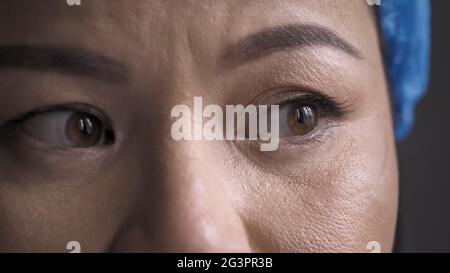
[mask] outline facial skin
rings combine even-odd
[[[79,241],[83,252],[366,252],[369,241],[380,241],[382,251],[391,252],[396,222],[398,176],[389,100],[373,10],[362,0],[199,1],[181,0],[83,1],[81,6],[70,7],[63,0],[2,0],[0,15],[0,72],[0,252],[67,252],[66,245],[69,241]],[[322,114],[314,132],[306,136],[287,136],[281,139],[279,150],[272,152],[260,152],[259,144],[246,141],[174,141],[169,131],[175,119],[170,117],[171,108],[179,103],[192,107],[194,96],[202,96],[204,104],[280,104],[293,97],[300,100],[305,93],[332,99],[342,113]],[[354,57],[349,50],[319,43],[286,47],[256,55],[253,45],[244,50],[232,50],[249,36],[274,28],[293,25],[297,26],[314,25],[326,29],[347,42],[359,55]],[[57,130],[46,123],[74,112],[88,113],[102,123],[109,124],[110,143],[80,148],[59,144],[47,135]],[[1,53],[7,46],[19,46],[59,49],[66,55],[76,51],[107,57],[93,62],[100,66],[100,71],[84,69],[64,68],[66,61],[60,59],[60,67],[53,65],[8,63]],[[44,113],[12,122],[27,113],[43,109]],[[317,111],[323,113],[322,104],[316,104]]]

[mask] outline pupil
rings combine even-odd
[[[308,106],[301,106],[301,107],[297,109],[297,122],[302,124],[306,124],[309,125],[314,124],[314,114],[312,109]]]
[[[81,133],[85,135],[88,135],[92,134],[94,127],[93,123],[92,122],[89,117],[81,117],[79,121],[79,129]]]
[[[86,113],[82,113],[76,112],[70,118],[67,122],[66,135],[69,140],[74,147],[87,147],[105,144],[103,143],[99,143],[106,134],[106,133],[103,129],[102,123],[96,117]],[[113,135],[109,134],[108,133],[106,141],[110,141],[113,139]]]

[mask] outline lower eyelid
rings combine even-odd
[[[29,156],[36,156],[38,161],[40,157],[44,156],[57,157],[66,157],[71,158],[78,159],[82,156],[91,157],[95,156],[104,151],[107,151],[109,146],[95,146],[84,148],[75,148],[61,146],[61,147],[49,145],[45,143],[35,139],[22,132],[17,132],[15,141],[19,147],[17,147]]]
[[[333,134],[332,130],[337,127],[341,126],[341,122],[334,120],[327,120],[322,124],[320,128],[306,135],[300,136],[295,136],[280,138],[280,145],[284,144],[289,145],[306,145],[314,143],[321,143],[329,139]]]

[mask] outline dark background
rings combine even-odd
[[[450,14],[450,1],[432,0],[432,20],[433,26],[432,67],[429,93],[419,105],[417,111],[417,118],[414,130],[410,137],[398,145],[400,168],[400,207],[396,249],[397,252],[450,252],[450,135],[450,92],[449,87],[450,75],[448,65],[450,65]]]

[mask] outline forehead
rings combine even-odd
[[[364,24],[370,16],[369,8],[365,0],[229,0],[225,1],[205,0],[135,0],[131,1],[113,0],[106,0],[82,1],[79,7],[67,5],[66,0],[48,0],[44,2],[37,0],[8,0],[3,2],[0,11],[0,26],[14,26],[18,32],[32,29],[36,31],[40,28],[53,29],[60,31],[64,28],[69,31],[98,27],[105,31],[109,28],[122,29],[132,34],[138,30],[141,34],[146,31],[150,34],[159,30],[199,28],[198,32],[218,31],[230,33],[243,33],[257,30],[258,28],[277,25],[289,22],[303,23],[316,22],[333,29],[344,31],[349,28],[355,30],[355,25]],[[8,28],[0,27],[1,32],[6,32]]]
[[[229,0],[225,1],[207,0],[135,0],[131,1],[115,0],[81,0],[81,6],[68,6],[65,0],[8,0],[2,2],[0,13],[0,45],[15,44],[46,44],[71,47],[75,46],[122,60],[126,63],[138,66],[146,56],[150,59],[157,57],[161,62],[169,58],[176,59],[173,55],[186,56],[193,55],[197,62],[215,59],[226,44],[233,44],[247,36],[268,28],[291,24],[317,24],[332,30],[366,55],[374,48],[373,29],[373,21],[370,9],[365,0]]]

